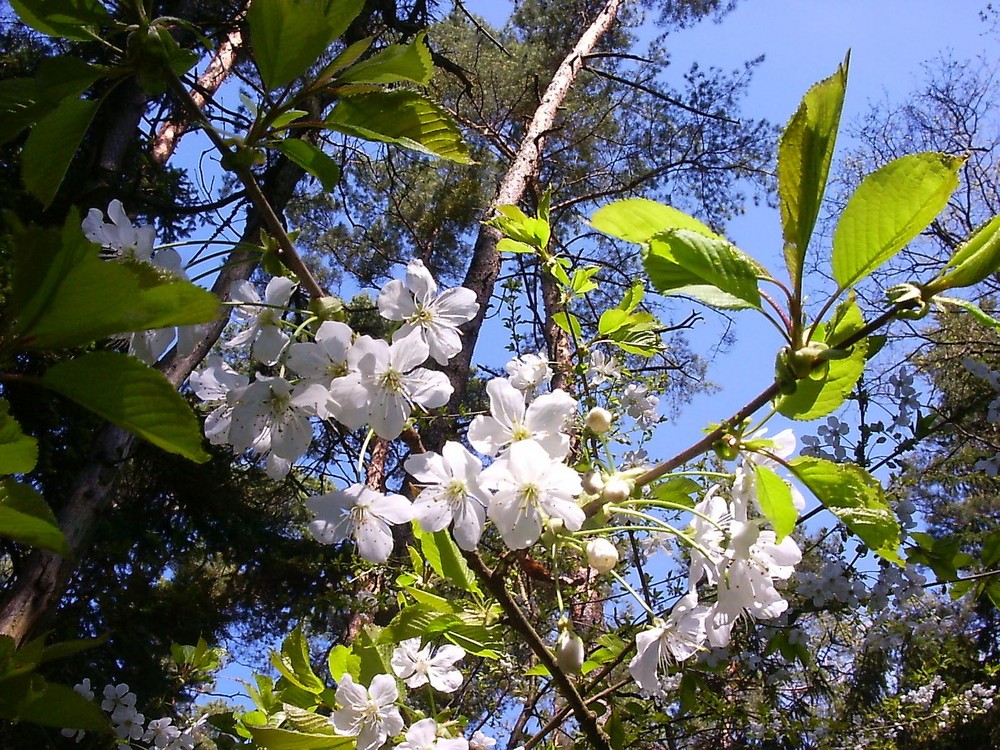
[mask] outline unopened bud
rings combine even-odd
[[[561,670],[569,674],[578,674],[582,667],[585,656],[585,651],[583,642],[579,635],[567,628],[561,630],[556,647],[556,661]]]
[[[621,476],[616,474],[608,478],[605,482],[604,488],[602,492],[602,498],[605,502],[614,503],[622,502],[631,496],[634,484]]]
[[[603,473],[597,470],[591,470],[584,475],[582,482],[584,492],[591,495],[600,495],[604,488],[605,484]]]
[[[598,573],[603,574],[607,573],[613,569],[617,564],[619,560],[619,554],[617,549],[613,543],[606,539],[598,538],[588,542],[586,550],[588,565]]]
[[[326,296],[311,300],[309,305],[310,311],[323,321],[337,321],[342,322],[346,319],[346,314],[342,300],[333,296]]]
[[[607,432],[611,427],[613,416],[608,410],[600,407],[594,407],[587,414],[584,421],[586,427],[594,433],[599,435]]]

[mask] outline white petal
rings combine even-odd
[[[398,321],[403,321],[415,314],[416,310],[412,294],[405,288],[402,281],[394,280],[382,288],[377,299],[377,305],[381,316],[389,320]]]

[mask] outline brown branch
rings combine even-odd
[[[500,182],[496,195],[490,206],[490,214],[497,206],[519,204],[528,187],[538,176],[546,136],[553,128],[560,108],[583,67],[585,55],[589,55],[615,22],[622,0],[608,0],[557,69],[530,121],[512,163]],[[473,254],[463,285],[475,292],[480,306],[476,317],[463,327],[463,349],[449,364],[446,371],[455,389],[449,406],[457,410],[465,395],[474,350],[491,300],[501,264],[497,245],[501,238],[500,231],[484,224],[480,228],[473,250]],[[441,445],[445,438],[437,435],[431,445]]]
[[[197,79],[197,85],[190,93],[190,97],[200,110],[207,104],[209,96],[215,93],[229,75],[235,65],[243,44],[242,33],[238,27],[231,30],[224,41],[220,44],[205,71]],[[150,151],[152,160],[161,166],[165,165],[173,154],[178,144],[190,125],[190,117],[183,111],[161,126],[152,144]]]
[[[603,750],[611,750],[610,740],[598,722],[596,714],[590,710],[574,684],[559,666],[552,651],[548,648],[508,591],[501,577],[496,576],[486,565],[477,552],[462,552],[470,566],[500,605],[509,620],[510,625],[525,641],[542,664],[548,669],[562,696],[566,701],[587,738],[594,747]]]

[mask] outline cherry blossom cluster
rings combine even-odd
[[[455,645],[446,645],[435,651],[428,644],[422,647],[419,637],[402,641],[392,652],[391,663],[394,674],[377,674],[367,687],[357,683],[349,673],[339,679],[335,698],[339,707],[330,716],[330,722],[338,734],[357,738],[357,750],[377,750],[390,739],[405,733],[403,741],[395,745],[396,750],[492,750],[497,742],[478,730],[467,740],[453,723],[441,724],[433,718],[420,718],[407,728],[399,707],[400,698],[397,679],[410,689],[428,688],[446,694],[454,693],[464,684],[464,678],[455,665],[465,657],[465,650]]]
[[[154,249],[155,229],[148,225],[136,226],[132,224],[119,200],[115,199],[110,202],[107,211],[110,222],[104,221],[104,214],[98,209],[92,207],[82,222],[82,228],[87,239],[101,246],[101,257],[107,260],[125,261],[134,260],[148,263],[181,279],[188,279],[180,254],[173,247],[162,247]],[[191,352],[201,335],[200,326],[183,326],[178,328],[166,328],[133,333],[129,338],[129,351],[145,363],[152,364],[159,360],[176,341],[180,354]]]
[[[205,422],[206,435],[213,444],[229,444],[236,453],[249,453],[265,459],[268,476],[281,479],[312,444],[313,418],[335,421],[355,431],[367,425],[377,436],[391,440],[402,433],[415,408],[430,409],[445,405],[454,391],[445,373],[422,366],[430,359],[443,365],[462,349],[458,326],[472,318],[479,308],[474,293],[461,287],[438,293],[436,282],[420,260],[409,262],[404,281],[392,281],[380,291],[377,308],[386,319],[400,323],[390,342],[355,333],[346,323],[330,320],[318,324],[313,341],[292,341],[284,314],[297,285],[283,276],[270,279],[262,298],[250,282],[237,282],[231,292],[243,329],[224,344],[231,349],[250,345],[252,359],[278,370],[278,375],[255,374],[253,379],[234,370],[218,356],[208,358],[204,367],[190,378],[195,395],[214,407]],[[370,496],[356,488],[348,488],[352,495],[368,500]]]
[[[139,747],[151,750],[192,750],[204,738],[201,724],[184,729],[174,725],[172,718],[166,717],[146,721],[145,716],[136,707],[137,696],[129,688],[127,684],[107,684],[103,690],[103,697],[100,706],[109,716],[119,747]],[[89,678],[85,678],[73,688],[79,694],[92,702],[96,697]],[[63,729],[61,734],[81,742],[85,733],[81,730]]]
[[[689,589],[675,604],[666,619],[657,619],[651,628],[636,634],[636,654],[629,666],[632,676],[643,690],[654,694],[661,689],[660,680],[669,660],[684,661],[695,655],[706,645],[721,647],[728,645],[734,623],[743,615],[759,621],[776,618],[787,609],[788,603],[774,583],[790,578],[801,558],[799,547],[790,536],[778,541],[774,531],[762,528],[762,518],[750,516],[757,502],[754,465],[777,466],[776,460],[790,455],[795,449],[795,441],[790,429],[771,437],[769,456],[756,453],[742,454],[728,499],[722,485],[715,485],[694,508],[689,533],[690,552]],[[710,604],[699,603],[699,589],[701,585],[714,587],[715,601]],[[793,487],[793,499],[800,511],[805,502]]]

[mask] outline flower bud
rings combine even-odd
[[[585,493],[592,495],[600,495],[604,488],[605,484],[602,472],[595,470],[591,470],[585,474],[582,481],[582,485]]]
[[[613,416],[608,410],[600,407],[594,407],[587,414],[584,421],[587,428],[594,433],[598,435],[606,433],[611,427]]]
[[[619,554],[617,549],[613,543],[606,539],[600,538],[591,540],[587,545],[586,550],[588,565],[598,573],[603,574],[612,570],[617,564],[619,560]]]
[[[585,651],[583,642],[579,635],[568,629],[561,630],[556,647],[556,660],[559,667],[568,674],[579,674],[585,658]]]
[[[602,498],[605,502],[614,503],[621,502],[629,498],[632,493],[633,485],[630,481],[617,474],[608,478],[605,482],[604,488],[602,492]]]

